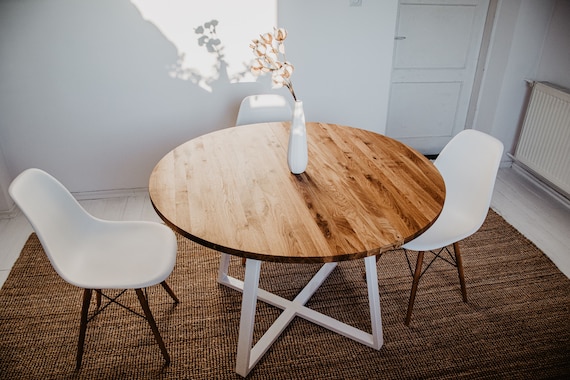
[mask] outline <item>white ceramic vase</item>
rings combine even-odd
[[[304,172],[308,163],[308,157],[307,136],[305,118],[303,106],[303,101],[296,101],[294,107],[293,116],[290,128],[287,157],[289,169],[294,174],[300,174]]]

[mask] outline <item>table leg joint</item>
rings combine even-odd
[[[366,272],[370,309],[372,333],[368,333],[305,306],[308,301],[335,268],[338,263],[325,263],[298,295],[291,301],[259,288],[260,261],[250,259],[246,260],[246,270],[244,282],[228,275],[229,255],[221,254],[218,282],[223,285],[243,293],[237,354],[236,372],[245,377],[263,356],[295,317],[299,316],[307,320],[360,343],[378,350],[383,346],[381,315],[377,274],[375,257],[369,257],[365,259]],[[283,310],[278,318],[256,343],[252,348],[253,331],[257,299]]]

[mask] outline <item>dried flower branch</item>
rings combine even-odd
[[[291,76],[294,70],[293,65],[286,60],[284,41],[287,36],[287,31],[282,28],[274,28],[274,32],[260,35],[260,39],[254,39],[250,45],[253,53],[256,58],[251,67],[251,72],[257,76],[271,72],[274,88],[287,87],[292,95],[294,100],[297,101],[291,80]]]

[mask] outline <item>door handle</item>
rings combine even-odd
[[[397,36],[393,38],[396,40],[404,40],[407,38],[404,36]]]

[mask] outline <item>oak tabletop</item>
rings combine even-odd
[[[287,166],[288,122],[276,122],[227,128],[198,137],[178,146],[161,159],[152,171],[149,182],[150,199],[159,216],[172,228],[184,236],[207,247],[229,254],[266,261],[310,263],[331,262],[368,257],[398,247],[422,233],[435,221],[442,209],[445,196],[445,185],[436,167],[420,153],[388,137],[369,131],[334,124],[307,122],[309,161],[306,171],[299,175],[291,174]]]

